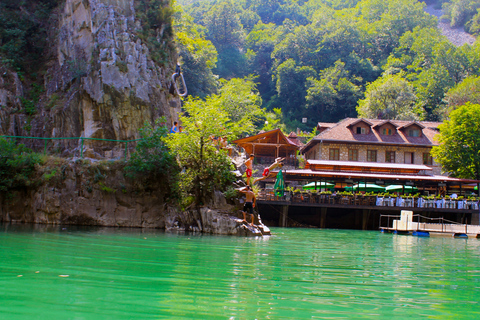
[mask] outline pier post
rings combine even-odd
[[[320,223],[319,227],[321,228],[325,228],[326,224],[327,208],[328,207],[322,207],[320,210]]]
[[[362,230],[367,230],[369,217],[370,215],[370,209],[363,209],[362,212]]]
[[[282,227],[287,227],[287,223],[288,211],[289,206],[287,205],[283,205],[282,208],[279,221],[279,226]]]
[[[471,216],[471,224],[474,225],[480,225],[480,213],[476,212],[478,213],[472,213]]]

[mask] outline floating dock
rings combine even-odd
[[[414,215],[412,211],[402,210],[400,216],[386,215],[381,215],[379,224],[382,232],[388,232],[400,234],[411,234],[415,236],[426,237],[433,235],[444,235],[462,238],[474,237],[475,238],[480,238],[480,225],[462,224],[451,221],[441,218],[430,218],[419,215]]]

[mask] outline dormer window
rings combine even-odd
[[[403,131],[406,136],[411,137],[418,137],[422,136],[422,131],[425,127],[419,123],[415,122],[411,122],[407,124],[399,128],[399,129]]]
[[[408,129],[407,134],[410,137],[419,137],[420,135],[420,130],[417,128],[411,128],[413,129]]]
[[[385,135],[392,135],[392,129],[390,128],[383,128],[382,130],[382,134]]]
[[[366,128],[362,127],[356,127],[356,133],[359,134],[366,134]]]

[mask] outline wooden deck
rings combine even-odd
[[[363,196],[351,197],[305,194],[279,197],[270,192],[260,192],[257,202],[262,219],[268,220],[271,226],[311,226],[325,228],[346,228],[376,230],[380,227],[379,222],[379,216],[387,214],[399,214],[401,210],[407,210],[430,217],[444,217],[458,223],[479,224],[479,216],[478,201],[472,202],[465,201],[459,206],[458,202],[448,201],[432,201],[420,203],[414,199],[400,201],[395,198],[379,199],[374,196]]]

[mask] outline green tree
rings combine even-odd
[[[215,76],[212,71],[216,66],[217,60],[217,51],[211,41],[205,39],[205,28],[193,22],[193,18],[185,13],[178,7],[175,16],[175,22],[174,26],[176,38],[177,50],[182,62],[182,70],[188,89],[189,95],[203,97],[216,92],[218,84]]]
[[[224,80],[222,86],[219,91],[219,95],[211,95],[206,101],[227,113],[228,117],[226,124],[228,126],[229,134],[232,138],[237,138],[244,134],[252,134],[256,128],[255,124],[259,124],[260,119],[263,114],[263,110],[259,107],[263,104],[252,77],[248,77],[244,79],[234,78],[229,81]]]
[[[437,162],[441,164],[443,172],[447,173],[458,178],[473,179],[480,180],[480,105],[468,103],[459,107],[451,112],[449,119],[439,126],[440,132],[437,136],[439,145],[433,147],[432,154]]]
[[[13,141],[0,137],[0,190],[3,194],[13,190],[23,188],[30,186],[34,183],[35,179],[32,179],[35,173],[35,166],[43,162],[39,154],[33,152],[22,144],[16,144]]]
[[[218,62],[216,71],[222,78],[231,78],[237,76],[243,76],[244,72],[245,58],[242,52],[243,45],[245,37],[245,32],[239,18],[240,10],[234,2],[230,0],[224,0],[212,6],[204,18],[205,25],[208,30],[208,39],[212,41],[216,48],[218,53]]]
[[[320,80],[309,78],[309,85],[306,98],[307,102],[305,115],[309,120],[312,127],[319,121],[329,122],[333,122],[346,117],[352,117],[356,115],[355,107],[358,99],[360,98],[361,92],[359,87],[350,81],[349,77],[349,73],[345,68],[345,63],[339,60],[333,67],[323,70],[320,74]]]
[[[463,26],[471,20],[477,13],[477,11],[480,7],[480,0],[451,0],[443,4],[444,13],[446,18],[450,19],[451,25],[456,27]]]
[[[364,99],[358,102],[357,112],[360,117],[373,118],[407,120],[418,120],[423,118],[423,109],[415,107],[416,97],[413,86],[399,74],[396,75],[386,75],[367,85]]]
[[[289,59],[277,68],[275,76],[276,78],[276,89],[278,93],[278,105],[274,105],[271,107],[281,107],[284,114],[286,114],[290,117],[297,117],[302,114],[306,103],[307,87],[307,79],[318,75],[312,67],[305,66],[297,66],[293,59]]]
[[[445,99],[449,107],[456,107],[465,104],[469,102],[473,104],[480,104],[480,76],[471,76],[466,78],[461,82],[447,92]]]
[[[184,208],[191,205],[198,210],[201,204],[206,204],[215,190],[225,190],[230,185],[234,178],[232,164],[226,152],[216,146],[212,137],[226,136],[228,117],[227,113],[215,104],[210,103],[209,99],[205,100],[190,98],[184,105],[185,114],[180,116],[180,121],[185,130],[181,133],[171,134],[164,140],[175,155],[179,165],[183,169],[178,178],[179,188]]]
[[[153,186],[159,181],[167,181],[168,185],[172,186],[172,190],[175,190],[176,178],[179,171],[178,167],[175,161],[175,157],[168,148],[164,140],[170,130],[166,125],[166,119],[163,117],[156,120],[154,124],[146,123],[139,131],[141,139],[137,144],[136,149],[129,160],[125,168],[126,176],[135,179],[148,187]]]

